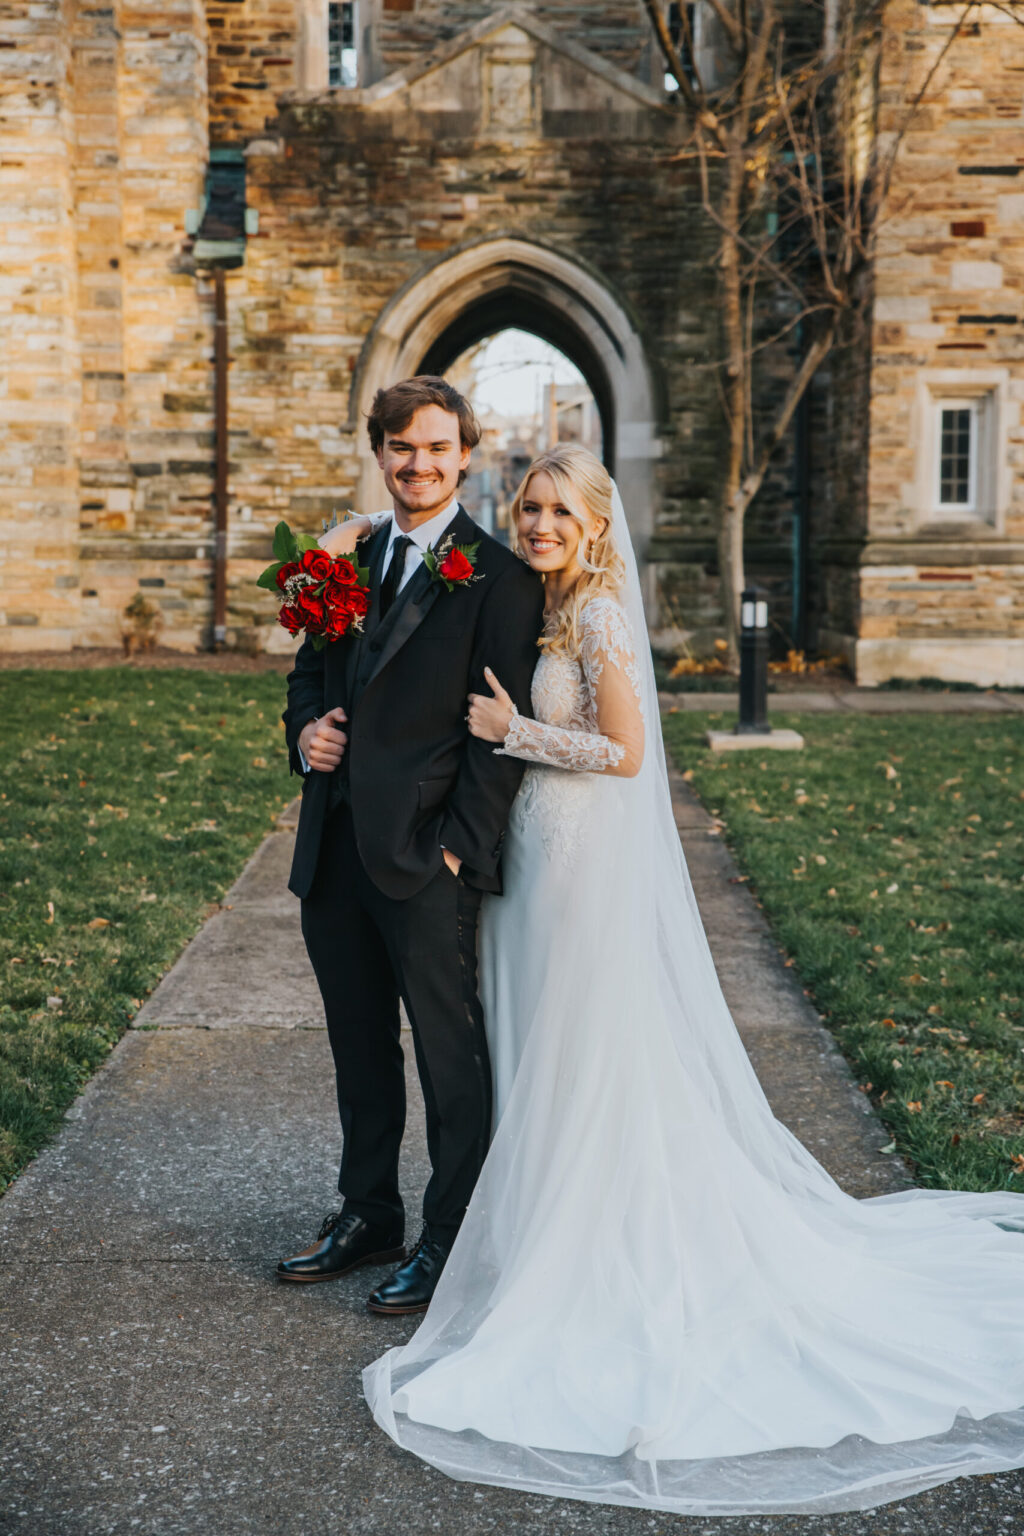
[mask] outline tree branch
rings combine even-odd
[[[668,70],[676,81],[681,94],[695,116],[699,116],[703,106],[688,78],[681,59],[672,41],[666,19],[658,0],[642,0],[665,61]]]
[[[737,510],[744,511],[759,490],[772,458],[788,429],[796,409],[822,361],[831,349],[835,336],[836,323],[834,317],[822,333],[813,341],[796,375],[792,381],[763,447],[756,465],[741,483],[736,494],[741,500]]]

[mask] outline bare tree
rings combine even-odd
[[[906,104],[899,128],[880,154],[873,139],[873,83],[884,0],[824,0],[823,8],[803,0],[706,0],[674,7],[671,22],[665,0],[642,0],[692,131],[680,154],[698,165],[703,212],[717,233],[722,350],[717,365],[727,445],[719,519],[718,550],[729,662],[734,668],[738,660],[739,596],[745,583],[743,545],[745,516],[815,374],[849,321],[855,320],[899,146],[944,59],[983,0],[966,0],[922,86]],[[754,369],[770,348],[799,338],[801,352],[771,412],[756,409]],[[997,8],[1024,19],[1020,0],[1009,0]]]

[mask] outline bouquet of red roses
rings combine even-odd
[[[356,555],[331,556],[312,535],[293,533],[283,520],[275,530],[273,549],[275,560],[258,578],[258,586],[281,593],[283,601],[277,619],[293,636],[304,630],[317,650],[342,637],[351,629],[361,630],[370,599],[368,570],[359,564]]]

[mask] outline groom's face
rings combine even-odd
[[[377,458],[396,509],[412,524],[427,520],[449,504],[457,492],[460,472],[469,465],[471,450],[461,444],[458,416],[435,405],[419,407],[403,430],[386,434]]]

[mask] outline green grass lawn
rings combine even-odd
[[[801,730],[807,743],[803,753],[750,752],[721,758],[705,750],[703,735],[708,725],[731,727],[735,717],[666,715],[666,743],[704,802],[724,823],[724,833],[782,945],[904,1154],[923,1185],[961,1189],[1024,1188],[1024,717],[976,715],[872,718],[805,715],[774,720]]]
[[[278,675],[230,675],[191,671],[140,671],[114,668],[94,671],[0,671],[0,709],[4,723],[0,757],[0,1190],[51,1134],[71,1100],[117,1040],[143,1001],[230,885],[291,794],[279,725],[285,685]]]

